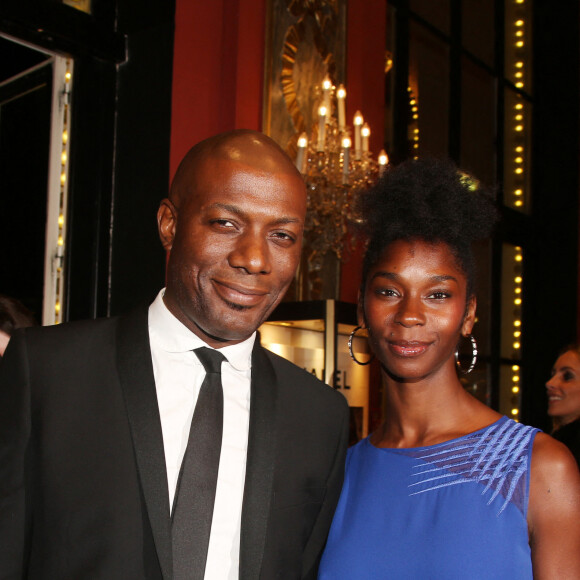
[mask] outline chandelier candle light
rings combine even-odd
[[[343,85],[335,86],[327,75],[317,90],[319,97],[316,119],[311,128],[310,138],[305,131],[298,137],[295,164],[305,179],[308,193],[308,213],[305,226],[305,245],[307,252],[308,277],[313,280],[319,276],[327,254],[333,253],[339,261],[343,257],[345,240],[349,222],[358,221],[353,209],[356,195],[370,186],[383,174],[388,163],[388,157],[385,151],[381,151],[376,162],[372,157],[369,148],[371,129],[359,110],[354,116],[352,132],[346,124],[346,91]],[[354,134],[354,152],[352,150]]]

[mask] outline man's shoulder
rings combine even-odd
[[[100,342],[112,343],[116,341],[116,336],[119,327],[125,324],[134,324],[139,317],[146,322],[147,309],[140,310],[124,315],[72,321],[56,325],[32,327],[17,330],[13,338],[24,340],[29,346],[42,348],[46,347],[53,348],[58,345],[63,348],[87,343]]]
[[[77,337],[88,336],[101,333],[114,328],[118,324],[119,317],[109,317],[105,318],[90,319],[73,321],[47,326],[30,327],[23,330],[27,340],[38,341],[48,341],[65,339],[68,337]]]
[[[330,404],[331,401],[340,406],[347,406],[345,397],[340,393],[311,373],[292,362],[262,347],[274,367],[278,378],[282,383],[290,386],[297,391],[308,390],[308,398],[312,403],[318,397],[324,399],[326,404]]]
[[[270,360],[278,373],[283,375],[284,377],[288,376],[294,378],[299,377],[301,381],[305,381],[318,387],[324,387],[325,391],[327,389],[334,390],[321,381],[314,375],[290,361],[282,357],[263,347],[261,347]]]

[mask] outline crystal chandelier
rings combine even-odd
[[[333,254],[339,262],[344,256],[349,224],[358,221],[355,212],[355,199],[357,194],[372,185],[385,169],[388,162],[387,154],[382,150],[375,162],[369,150],[370,128],[358,110],[353,118],[353,130],[345,124],[346,90],[342,84],[336,88],[327,75],[317,92],[319,99],[317,122],[313,123],[309,137],[305,132],[300,135],[297,145],[296,166],[303,175],[307,186],[308,198],[308,212],[306,217],[304,243],[306,263],[303,267],[307,282],[306,295],[312,297],[312,287],[320,285],[320,278],[329,254]]]

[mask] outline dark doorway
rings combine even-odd
[[[0,245],[2,252],[0,263],[0,292],[20,300],[32,311],[38,321],[42,321],[48,171],[50,136],[53,68],[52,57],[4,38],[0,38],[0,51],[2,55],[0,70],[0,214],[2,221],[0,232]]]

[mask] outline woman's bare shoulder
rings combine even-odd
[[[574,457],[564,445],[544,433],[538,433],[535,437],[532,454],[528,516],[528,523],[535,579],[580,579],[580,509],[580,474]]]

